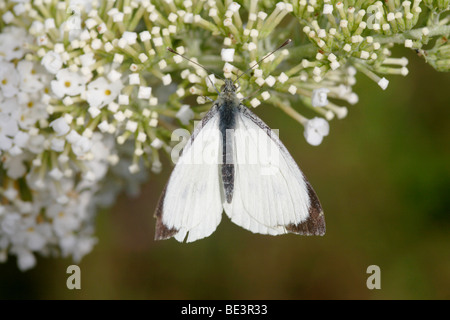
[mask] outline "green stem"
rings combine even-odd
[[[294,56],[297,58],[295,59],[300,59],[309,57],[313,56],[317,53],[318,49],[316,45],[310,43],[291,48],[289,50],[290,56]]]
[[[414,40],[421,39],[423,35],[422,30],[425,28],[419,28],[389,37],[378,36],[374,36],[374,41],[381,43],[404,43],[405,40],[408,39]],[[428,28],[429,32],[428,37],[430,37],[450,34],[450,25],[445,25],[443,26],[437,26],[432,28]]]
[[[278,99],[273,99],[272,97],[272,100],[277,107],[278,107],[287,114],[291,117],[298,122],[304,126],[308,119],[303,116],[300,114],[289,105],[289,104],[278,101]]]

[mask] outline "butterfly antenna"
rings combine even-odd
[[[224,79],[208,69],[202,65],[192,60],[181,54],[177,52],[173,49],[169,47],[167,47],[167,50],[172,53],[177,55],[194,64],[200,67],[209,73],[213,74],[220,79],[224,81]],[[210,78],[207,75],[207,77],[218,94],[219,94],[219,92]]]
[[[287,39],[284,43],[274,50],[269,53],[244,72],[239,75],[235,80],[234,82],[235,82],[245,74],[246,74],[249,72],[254,68],[259,65],[262,61],[284,47],[291,43],[292,41],[291,39]]]

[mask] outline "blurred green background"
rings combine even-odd
[[[151,177],[139,198],[120,197],[115,207],[97,217],[98,246],[81,263],[81,290],[68,290],[66,286],[66,268],[73,263],[69,259],[39,258],[36,269],[23,273],[17,270],[15,258],[0,266],[0,299],[293,299],[450,299],[450,96],[450,75],[436,72],[410,50],[403,52],[410,60],[408,77],[389,76],[390,86],[384,91],[361,74],[354,89],[360,96],[360,103],[349,108],[349,114],[345,120],[332,120],[330,134],[318,148],[305,143],[302,127],[282,112],[270,107],[259,107],[255,112],[273,128],[279,128],[281,138],[314,187],[324,207],[328,233],[323,237],[304,237],[292,235],[273,237],[253,234],[231,223],[225,215],[217,230],[208,238],[189,244],[181,244],[173,240],[153,242],[155,221],[152,215],[158,199],[172,169],[167,159],[162,173]],[[368,265],[378,265],[381,269],[381,290],[369,290],[366,286]]]

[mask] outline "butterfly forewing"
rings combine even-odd
[[[223,209],[218,165],[222,154],[220,136],[218,129],[219,118],[216,110],[212,109],[197,127],[189,142],[184,148],[160,200],[155,215],[157,219],[156,239],[164,239],[172,237],[181,242],[185,240],[191,242],[208,236],[214,231],[220,222]]]
[[[234,138],[235,148],[235,166],[236,170],[233,200],[231,204],[224,204],[225,211],[232,221],[246,229],[256,233],[276,235],[291,232],[303,234],[321,234],[325,231],[324,222],[318,217],[313,225],[309,224],[308,232],[304,232],[303,226],[308,220],[313,206],[315,211],[320,204],[314,192],[293,159],[276,134],[259,118],[241,104],[237,117]],[[319,225],[323,223],[323,228]]]

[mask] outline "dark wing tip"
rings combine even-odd
[[[173,228],[170,229],[166,226],[165,226],[160,218],[158,218],[157,221],[155,231],[155,240],[163,240],[168,239],[174,236],[174,235],[179,231]]]
[[[325,234],[326,230],[325,220],[324,213],[318,198],[310,183],[306,180],[308,191],[308,195],[310,199],[310,203],[309,214],[308,218],[304,221],[296,225],[292,224],[286,226],[286,231],[302,235],[311,235],[322,236]]]
[[[155,240],[164,240],[172,237],[179,231],[175,229],[170,229],[162,222],[163,212],[164,201],[167,188],[167,185],[166,185],[161,195],[156,208],[154,216],[157,220],[156,222],[155,235]]]
[[[324,215],[321,211],[318,216],[314,217],[310,215],[307,220],[301,223],[297,224],[291,224],[285,227],[288,232],[289,232],[301,235],[310,236],[321,236],[325,235],[326,229]]]

